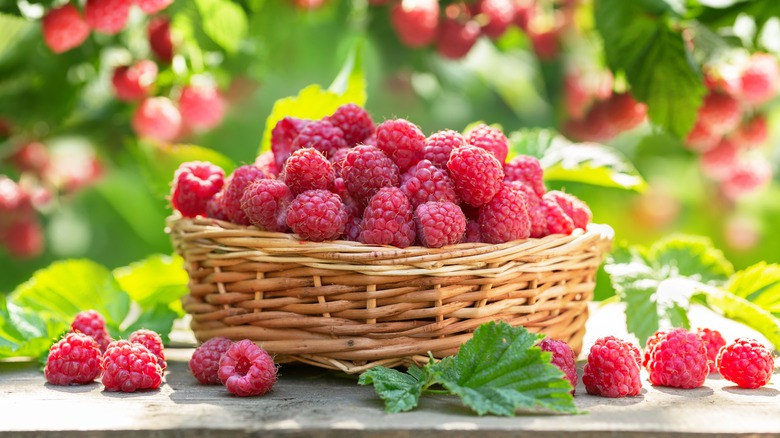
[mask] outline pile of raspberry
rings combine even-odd
[[[253,164],[240,166],[227,178],[222,169],[208,162],[183,163],[174,174],[171,197],[172,207],[186,217],[204,216],[273,232],[294,232],[303,240],[318,241],[342,239],[373,245],[390,245],[401,248],[415,245],[435,248],[460,243],[483,242],[493,244],[557,234],[568,235],[576,229],[585,229],[591,221],[591,211],[585,203],[570,194],[545,189],[542,166],[535,157],[520,155],[507,161],[509,142],[502,130],[482,123],[462,134],[448,129],[426,136],[417,125],[403,119],[388,120],[376,125],[365,110],[354,104],[347,104],[320,120],[305,120],[289,117],[280,120],[272,130],[271,150],[259,156]]]
[[[215,337],[205,342],[196,349],[189,363],[189,367],[193,375],[202,385],[216,385],[223,384],[228,391],[238,396],[263,396],[271,390],[277,379],[277,367],[270,355],[252,341],[245,339],[235,343],[224,337]]]

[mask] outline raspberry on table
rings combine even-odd
[[[575,228],[579,228],[586,229],[592,218],[592,213],[588,205],[573,195],[555,190],[546,193],[542,198],[554,200],[572,220]]]
[[[528,210],[527,195],[512,185],[506,184],[489,202],[480,208],[478,221],[481,227],[482,240],[487,243],[498,244],[516,240],[528,238],[531,232],[531,224]]]
[[[182,125],[181,115],[178,109],[168,97],[146,97],[136,109],[133,116],[132,123],[133,129],[138,136],[144,138],[149,138],[162,141],[172,141],[179,135]]]
[[[655,346],[661,340],[669,333],[670,329],[659,329],[652,335],[648,338],[645,344],[643,355],[642,366],[648,369],[648,364],[650,360],[652,350]]]
[[[227,104],[215,84],[207,83],[197,84],[193,83],[186,86],[182,90],[179,99],[178,104],[183,124],[189,128],[197,132],[208,131],[219,125],[222,121],[225,115]]]
[[[245,189],[241,201],[241,207],[251,224],[267,231],[282,232],[287,231],[287,221],[286,212],[294,197],[287,185],[282,181],[270,179],[261,179],[253,182]]]
[[[219,167],[209,162],[193,161],[181,164],[175,172],[172,187],[171,202],[174,208],[186,217],[193,217],[206,214],[207,204],[224,186],[224,171]]]
[[[704,342],[707,352],[709,373],[717,372],[716,360],[720,349],[727,344],[725,340],[719,331],[707,328],[698,328],[696,333]]]
[[[765,385],[771,380],[774,369],[774,359],[770,350],[762,344],[755,340],[746,338],[740,338],[722,347],[716,360],[717,369],[724,378],[743,388],[755,389]]]
[[[474,15],[482,14],[487,17],[487,21],[482,27],[482,33],[494,40],[500,38],[514,21],[516,10],[516,2],[513,0],[479,0],[473,4]]]
[[[151,18],[147,31],[149,43],[151,49],[158,59],[166,63],[171,63],[173,56],[173,43],[170,30],[170,20],[164,16],[156,16]]]
[[[475,207],[479,207],[487,203],[502,189],[504,176],[503,167],[493,154],[481,148],[469,145],[464,146],[453,150],[447,164],[450,175],[455,182],[457,193],[464,202]]]
[[[397,187],[400,183],[400,173],[397,165],[376,146],[360,145],[350,150],[344,159],[342,165],[342,175],[347,188],[351,196],[361,205],[365,205],[372,196],[382,187]]]
[[[373,120],[366,110],[357,105],[352,103],[348,103],[340,106],[332,115],[326,118],[331,124],[341,130],[347,147],[351,147],[360,144],[370,137],[375,130],[375,126]],[[331,159],[330,154],[327,158]]]
[[[551,363],[557,367],[563,372],[565,377],[572,386],[571,394],[574,395],[578,379],[576,367],[576,358],[574,352],[566,342],[549,338],[545,338],[537,345],[541,350],[551,352],[552,356]]]
[[[459,59],[465,57],[476,42],[481,32],[480,25],[475,21],[470,18],[462,21],[458,17],[453,18],[448,15],[440,23],[436,43],[438,53],[443,57],[449,59]]]
[[[137,343],[144,346],[157,358],[157,362],[163,372],[167,367],[165,356],[163,343],[160,335],[152,330],[144,329],[140,329],[133,332],[127,339],[132,343]]]
[[[573,220],[568,216],[558,203],[551,199],[546,199],[543,197],[540,202],[539,207],[544,218],[545,224],[545,230],[544,235],[560,234],[567,235],[571,234],[575,228]]]
[[[780,82],[780,66],[777,59],[773,55],[765,53],[755,53],[750,58],[748,65],[741,75],[741,98],[747,102],[754,104],[760,104],[772,99],[777,94],[778,86]]]
[[[400,248],[408,247],[415,242],[415,227],[411,203],[401,190],[395,187],[386,187],[380,189],[370,200],[364,211],[361,225],[360,242],[367,244],[390,245]]]
[[[470,129],[465,135],[465,139],[468,144],[484,149],[491,153],[497,158],[500,163],[505,163],[508,153],[509,143],[505,134],[500,130],[485,124],[480,124]]]
[[[147,14],[154,14],[167,8],[174,0],[135,0],[136,5],[138,5],[141,10]]]
[[[96,341],[88,335],[80,333],[68,333],[60,340],[51,346],[44,370],[44,375],[48,382],[54,385],[70,385],[91,383],[100,373],[101,351]]]
[[[254,165],[264,171],[268,176],[276,177],[279,173],[279,169],[276,168],[276,165],[274,155],[272,151],[267,151],[257,156]]]
[[[347,218],[347,214],[343,207],[343,202],[338,195],[327,190],[309,190],[298,195],[291,203],[287,211],[287,225],[303,240],[318,242],[337,239],[344,231]]]
[[[119,32],[124,28],[129,16],[130,7],[132,6],[134,0],[87,0],[84,8],[85,18],[88,25],[96,31],[108,34],[115,34]]]
[[[416,227],[416,235],[419,240],[424,246],[432,248],[438,248],[459,243],[463,237],[466,227],[466,218],[459,206],[453,202],[447,201],[431,201],[420,204],[416,209],[413,216]]]
[[[256,345],[251,341],[246,339],[232,344],[219,360],[218,376],[229,392],[239,396],[260,396],[270,392],[277,379],[277,368],[272,358],[267,352]]]
[[[398,167],[403,173],[422,159],[425,140],[426,138],[418,126],[405,119],[394,119],[392,120],[387,120],[378,125],[376,131],[376,139],[377,147],[387,155]]]
[[[221,190],[213,195],[208,201],[206,205],[206,217],[224,221],[230,221],[225,211],[223,206],[223,202],[224,190]]]
[[[271,135],[271,149],[274,155],[276,168],[279,170],[283,169],[284,164],[294,149],[292,144],[300,132],[310,121],[287,116],[279,120],[272,130]]]
[[[408,47],[413,48],[419,48],[424,47],[431,43],[435,39],[439,22],[439,2],[436,0],[419,0],[415,1],[403,0],[396,3],[392,8],[390,18],[391,24],[401,42]]]
[[[518,155],[504,165],[505,181],[520,182],[530,186],[534,190],[538,197],[542,197],[546,192],[546,188],[543,179],[543,170],[538,159],[534,157],[525,155]]]
[[[231,340],[225,337],[216,337],[206,341],[197,348],[193,354],[189,362],[189,367],[193,375],[200,383],[208,385],[219,385],[221,382],[218,374],[219,368],[219,363],[222,356],[233,344]]]
[[[303,127],[295,138],[292,144],[292,152],[302,148],[313,148],[322,153],[325,157],[329,157],[339,149],[347,147],[348,145],[342,130],[326,120],[311,121]]]
[[[80,46],[87,38],[90,32],[89,26],[75,5],[70,2],[60,7],[49,10],[42,20],[42,30],[45,43],[54,53],[61,53]]]
[[[598,339],[590,349],[582,380],[588,394],[614,398],[639,395],[642,388],[640,377],[640,367],[638,359],[638,348],[630,343],[611,336],[606,336]]]
[[[741,119],[741,110],[739,101],[735,98],[726,94],[715,92],[710,92],[704,99],[703,103],[698,112],[698,121],[702,123],[710,132],[717,134],[724,134],[729,132],[736,128]]]
[[[157,66],[153,61],[147,60],[140,60],[134,64],[127,66],[120,66],[115,68],[112,77],[112,83],[115,94],[119,100],[129,102],[139,100],[149,95],[157,78],[158,70]]]
[[[334,181],[335,177],[335,173],[332,163],[319,151],[310,147],[295,150],[290,156],[287,161],[280,177],[289,188],[293,194],[297,195],[308,190],[326,189],[330,188]]]
[[[267,175],[260,169],[253,165],[243,165],[234,170],[227,181],[222,201],[222,205],[225,212],[230,221],[239,225],[250,225],[250,222],[241,207],[241,202],[245,189],[254,181],[262,179],[267,179]]]
[[[428,160],[436,166],[445,169],[452,150],[467,144],[465,138],[458,132],[451,130],[444,130],[435,133],[426,138],[423,151],[423,159]]]
[[[671,330],[656,343],[650,352],[650,356],[647,368],[649,372],[649,380],[653,385],[674,387],[690,389],[702,386],[709,372],[707,352],[704,342],[698,335],[685,329],[680,328]]]
[[[138,390],[159,388],[162,382],[163,371],[158,363],[158,358],[143,345],[125,340],[113,341],[104,353],[101,365],[103,371],[102,380],[106,391],[134,392]]]
[[[454,183],[446,170],[437,167],[427,160],[422,160],[410,169],[403,177],[404,180],[400,188],[409,199],[414,209],[423,203],[431,201],[448,201],[454,203],[458,203],[458,197]]]
[[[93,310],[79,312],[75,317],[71,325],[71,332],[82,333],[91,337],[96,341],[101,351],[104,352],[112,340],[106,328],[105,319],[97,312]]]

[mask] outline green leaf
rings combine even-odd
[[[755,265],[749,267],[742,271],[737,272],[731,279],[728,285],[727,290],[735,295],[747,300],[780,318],[780,264],[768,264],[763,261]]]
[[[757,305],[743,298],[731,293],[714,289],[706,289],[704,292],[706,302],[709,306],[721,311],[725,317],[729,318],[744,324],[754,329],[766,337],[774,346],[775,350],[780,350],[780,320],[771,313]]]
[[[373,384],[377,395],[385,401],[385,408],[388,413],[395,413],[408,411],[416,407],[422,392],[425,380],[419,378],[423,375],[422,369],[415,367],[410,368],[409,373],[403,373],[396,370],[379,366],[370,369],[361,375],[358,382],[361,385],[368,385]]]
[[[771,18],[780,16],[780,2],[773,0],[745,0],[735,2],[725,7],[714,7],[710,6],[702,8],[700,12],[696,17],[699,21],[713,27],[731,27],[739,16],[743,14],[748,15],[754,18],[759,29]]]
[[[648,256],[657,272],[664,277],[683,277],[709,284],[719,284],[727,280],[733,273],[733,267],[720,250],[715,248],[711,240],[706,237],[683,235],[672,235],[655,243],[649,250]]]
[[[3,31],[0,35],[0,59],[8,47],[13,47],[14,43],[19,39],[21,34],[31,27],[31,21],[15,16],[0,13],[0,27]]]
[[[132,300],[138,304],[143,311],[155,309],[159,304],[169,308],[179,316],[184,316],[179,299],[188,293],[187,289],[188,277],[187,273],[183,268],[183,260],[180,256],[153,255],[141,261],[133,263],[128,266],[115,269],[113,273],[121,288],[127,292]]]
[[[23,308],[9,302],[5,313],[0,315],[0,358],[13,357],[31,357],[38,358],[45,357],[52,343],[70,328],[68,324],[56,318],[45,312],[39,312]]]
[[[247,34],[248,26],[248,20],[244,11],[238,4],[225,0],[195,0],[202,19],[204,33],[216,43],[227,51],[232,53],[237,51],[241,42]]]
[[[133,332],[139,329],[147,329],[152,330],[160,334],[163,342],[166,343],[169,341],[169,334],[172,329],[173,323],[180,315],[176,310],[172,309],[169,303],[161,302],[143,311],[136,320],[126,327],[121,330],[121,337],[126,338]]]

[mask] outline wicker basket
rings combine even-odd
[[[267,232],[211,219],[170,217],[167,225],[176,251],[183,256],[189,276],[189,294],[183,300],[184,309],[192,316],[192,329],[200,342],[218,336],[252,340],[274,355],[278,363],[301,362],[355,374],[377,365],[394,366],[428,361],[428,351],[438,358],[454,354],[480,324],[497,319],[566,341],[579,353],[597,268],[610,247],[614,231],[609,226],[592,224],[586,232],[579,229],[569,236],[558,235],[499,244],[462,244],[441,249],[414,247],[402,249],[341,241],[317,243],[298,240],[293,234]]]

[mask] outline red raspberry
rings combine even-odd
[[[383,121],[376,129],[377,147],[385,153],[398,166],[400,171],[404,172],[422,159],[425,140],[425,136],[422,132],[419,127],[408,121],[403,119],[397,119]]]
[[[542,198],[539,207],[542,211],[546,225],[544,235],[560,234],[569,235],[575,228],[573,221],[565,212],[555,200]]]
[[[351,196],[361,205],[365,205],[372,196],[382,187],[397,187],[400,183],[400,172],[395,163],[379,149],[374,146],[362,145],[354,148],[347,153],[342,165],[342,175],[347,188]]]
[[[733,130],[739,123],[741,119],[741,108],[738,100],[731,96],[716,92],[710,92],[704,99],[703,103],[698,112],[698,121],[711,132],[715,134],[724,134]]]
[[[29,197],[15,181],[5,175],[0,174],[0,213],[3,213],[0,218],[4,219],[9,215],[16,212],[27,204],[29,203]]]
[[[478,243],[483,242],[480,225],[478,221],[469,219],[468,218],[464,234],[461,243]]]
[[[551,61],[557,58],[560,51],[559,30],[557,27],[553,27],[544,29],[537,29],[532,26],[527,32],[530,39],[533,50],[536,56],[543,61]]]
[[[252,182],[262,179],[267,179],[267,175],[260,169],[252,165],[244,165],[235,169],[233,173],[226,182],[225,191],[222,201],[222,206],[230,221],[239,225],[250,225],[249,219],[241,208],[241,201],[245,190]]]
[[[504,165],[505,181],[515,181],[523,183],[531,187],[538,197],[542,197],[546,191],[543,179],[543,170],[538,159],[534,157],[525,155],[518,155]]]
[[[651,353],[656,344],[661,340],[668,334],[670,330],[666,329],[657,330],[657,331],[647,339],[644,350],[643,355],[642,366],[647,369],[651,357]]]
[[[426,46],[432,42],[436,36],[439,20],[439,5],[438,0],[401,0],[393,6],[391,14],[391,23],[396,33],[403,44],[412,48],[420,48]]]
[[[197,132],[206,131],[210,130],[219,125],[223,120],[226,110],[226,102],[215,85],[211,84],[191,84],[184,87],[179,98],[178,104],[181,114],[181,118],[184,125],[189,128]]]
[[[647,112],[647,106],[636,101],[630,93],[615,93],[609,99],[605,101],[610,124],[619,132],[631,130],[638,126],[645,120]]]
[[[530,237],[537,238],[545,236],[546,228],[545,210],[540,207],[541,199],[529,185],[519,182],[507,182],[505,183],[511,185],[526,195],[527,206],[531,229],[530,233]]]
[[[499,129],[483,124],[479,124],[468,131],[465,135],[465,139],[467,143],[484,149],[493,154],[502,164],[505,163],[508,153],[508,149],[509,145],[507,137]]]
[[[150,20],[148,28],[148,36],[150,48],[157,58],[166,63],[171,63],[173,56],[173,43],[170,28],[170,21],[167,17],[161,16],[156,16]]]
[[[688,149],[701,153],[711,150],[717,146],[723,136],[721,135],[710,132],[706,126],[699,121],[698,120],[686,138],[685,144]]]
[[[447,167],[452,178],[455,182],[457,193],[463,201],[475,207],[479,207],[489,202],[503,187],[504,174],[502,165],[494,155],[484,149],[470,145],[466,145],[452,151]]]
[[[151,330],[145,329],[140,329],[133,332],[128,339],[131,343],[137,343],[145,346],[156,358],[158,364],[163,372],[166,369],[167,365],[164,352],[164,348],[162,340],[159,334]]]
[[[209,200],[206,205],[206,217],[220,220],[225,221],[230,221],[225,211],[223,206],[223,202],[224,190],[221,191],[216,193]]]
[[[254,165],[264,171],[267,175],[275,177],[279,174],[279,169],[277,169],[273,152],[271,151],[266,151],[258,156],[255,161]]]
[[[709,372],[707,357],[707,350],[703,340],[696,334],[683,329],[673,329],[658,341],[650,352],[650,358],[648,363],[649,379],[652,385],[685,388],[696,388],[702,386]]]
[[[459,59],[465,57],[476,42],[480,34],[481,30],[478,23],[470,19],[463,21],[456,18],[451,18],[447,17],[441,21],[437,38],[437,50],[442,57],[450,59]]]
[[[322,153],[315,149],[310,147],[295,150],[288,159],[280,177],[289,187],[293,194],[297,195],[307,190],[328,189],[333,184],[335,177],[335,173],[332,165]]]
[[[337,150],[327,158],[333,166],[335,178],[342,178],[342,171],[344,160],[351,149],[349,148],[342,148]]]
[[[184,217],[193,217],[206,214],[207,204],[212,197],[224,187],[224,171],[217,166],[208,162],[194,161],[182,163],[175,172],[172,187],[171,201],[174,208],[180,212]]]
[[[41,143],[33,141],[22,145],[19,149],[14,152],[8,159],[20,172],[29,172],[40,175],[44,172],[51,163],[49,151],[45,145]]]
[[[336,239],[343,234],[347,218],[341,199],[338,195],[326,190],[309,190],[298,195],[292,202],[287,211],[287,225],[302,239],[317,242]]]
[[[514,24],[520,28],[523,32],[527,32],[529,28],[529,24],[536,15],[536,9],[537,7],[536,0],[527,0],[525,1],[520,1],[516,4],[516,8],[514,20]]]
[[[281,181],[269,179],[261,179],[253,182],[244,190],[241,201],[241,207],[250,223],[261,229],[276,232],[285,232],[287,228],[286,210],[293,199],[293,195],[287,185]]]
[[[417,237],[424,246],[432,248],[438,248],[459,243],[463,237],[466,227],[466,218],[459,206],[453,202],[445,201],[442,202],[432,201],[420,204],[416,209],[414,215]]]
[[[86,23],[93,29],[98,32],[109,34],[115,34],[119,32],[124,28],[129,16],[129,12],[133,2],[132,0],[87,0],[84,9]]]
[[[574,395],[578,379],[576,368],[576,358],[574,352],[566,342],[549,338],[545,338],[537,345],[541,350],[553,353],[551,363],[559,368],[563,372],[565,377],[570,383],[572,387],[571,395]]]
[[[619,132],[614,125],[611,124],[610,115],[608,114],[606,105],[604,101],[593,104],[583,119],[579,120],[567,120],[561,130],[568,136],[578,141],[604,142],[609,140],[616,136]]]
[[[342,131],[347,147],[351,147],[360,144],[364,141],[374,132],[375,128],[374,122],[366,110],[355,104],[349,103],[350,104],[341,105],[331,116],[327,117],[327,121]]]
[[[277,368],[272,358],[267,352],[256,345],[251,341],[246,339],[233,344],[222,356],[219,362],[218,376],[229,392],[239,396],[259,396],[268,393],[276,382],[277,374]]]
[[[428,160],[436,166],[445,169],[452,150],[467,144],[465,138],[458,132],[450,130],[444,130],[433,134],[425,140],[423,154],[423,158]]]
[[[360,236],[362,220],[362,216],[357,216],[350,213],[345,226],[345,230],[342,237],[346,240],[356,242],[360,242]]]
[[[196,349],[189,362],[189,367],[193,375],[200,383],[208,385],[216,385],[221,384],[218,374],[219,368],[219,363],[222,356],[233,344],[231,340],[225,337],[215,337],[205,342]]]
[[[160,387],[162,380],[163,372],[158,363],[158,358],[143,345],[124,340],[111,342],[104,354],[101,365],[103,371],[102,382],[106,391],[136,392],[136,390],[155,389]]]
[[[390,245],[402,248],[412,245],[415,240],[415,228],[411,203],[401,190],[395,187],[386,187],[380,189],[370,200],[363,214],[363,219],[361,225],[360,241],[367,244]]]
[[[722,182],[721,188],[725,196],[732,200],[736,200],[768,184],[772,179],[772,167],[770,162],[761,155],[740,160],[736,163],[732,173],[725,178]]]
[[[323,120],[319,121],[314,121],[307,124],[302,128],[292,143],[292,152],[302,148],[313,148],[321,152],[325,157],[329,157],[339,149],[347,147],[347,143],[344,137],[343,131],[328,121]]]
[[[101,352],[105,352],[107,347],[112,341],[111,337],[107,331],[105,320],[100,314],[93,310],[78,312],[71,325],[71,332],[82,333],[92,337],[97,343],[100,348]]]
[[[592,213],[589,207],[582,201],[573,195],[556,190],[548,192],[542,198],[554,200],[572,220],[575,228],[579,228],[586,229],[592,218]]]
[[[642,388],[640,377],[640,367],[637,359],[638,349],[631,343],[610,336],[598,339],[590,349],[582,380],[588,394],[614,398],[639,395]]]
[[[717,372],[716,360],[720,349],[727,344],[725,340],[719,331],[706,328],[698,328],[696,334],[703,340],[707,352],[709,373]]]
[[[0,234],[0,241],[7,249],[10,254],[15,257],[21,259],[28,259],[40,256],[44,250],[44,241],[43,230],[38,220],[34,217],[22,217],[5,227]]]
[[[112,82],[115,94],[119,100],[126,101],[132,101],[139,100],[149,95],[156,80],[158,71],[157,66],[154,62],[147,60],[141,60],[130,66],[119,66],[113,71]]]
[[[716,147],[701,154],[700,159],[700,164],[704,173],[711,178],[718,180],[724,180],[733,174],[737,166],[739,159],[739,150],[736,144],[727,138],[723,138]]]
[[[776,58],[770,54],[762,53],[757,53],[752,55],[746,68],[742,74],[741,79],[741,95],[742,99],[751,104],[760,104],[772,99],[777,94],[778,86],[780,82],[780,67]]]
[[[154,14],[167,8],[174,0],[134,0],[141,10],[147,14]]]
[[[143,100],[136,110],[132,120],[132,127],[138,136],[163,141],[170,141],[176,138],[181,130],[182,122],[180,113],[171,100],[166,97],[150,97]]]
[[[769,135],[767,120],[765,114],[758,114],[753,117],[741,123],[731,137],[735,144],[742,148],[750,149],[759,147],[768,141]]]
[[[774,368],[774,359],[770,350],[756,340],[745,338],[738,338],[732,343],[726,345],[720,349],[716,361],[717,369],[724,378],[735,383],[740,387],[753,389],[766,385],[771,379]]]
[[[482,33],[493,39],[497,39],[502,36],[513,22],[516,10],[516,2],[513,0],[478,0],[472,7],[475,15],[483,14],[487,19],[486,23],[482,25]]]
[[[310,121],[287,116],[280,120],[273,128],[271,134],[271,149],[274,155],[275,159],[276,168],[280,170],[284,168],[284,163],[293,151],[293,143],[300,132]]]
[[[68,333],[62,339],[50,347],[49,353],[44,370],[44,374],[49,384],[66,386],[76,384],[84,384],[92,382],[100,373],[101,352],[98,345],[93,338],[81,333]]]
[[[458,203],[458,198],[454,183],[445,170],[437,167],[427,160],[422,160],[405,174],[405,179],[400,188],[409,199],[414,209],[418,206],[426,202],[433,201],[446,201]]]
[[[485,242],[495,244],[516,240],[528,238],[531,232],[531,227],[526,194],[511,185],[504,185],[502,189],[486,204],[480,208],[478,222],[480,223],[482,237]]]
[[[740,72],[735,68],[730,65],[726,65],[715,68],[711,66],[705,66],[704,77],[704,85],[708,90],[721,92],[730,95],[735,96],[741,94],[741,83]]]
[[[86,40],[91,30],[77,8],[71,2],[60,7],[49,10],[42,20],[42,29],[44,40],[48,47],[55,53],[61,53],[80,46]]]

